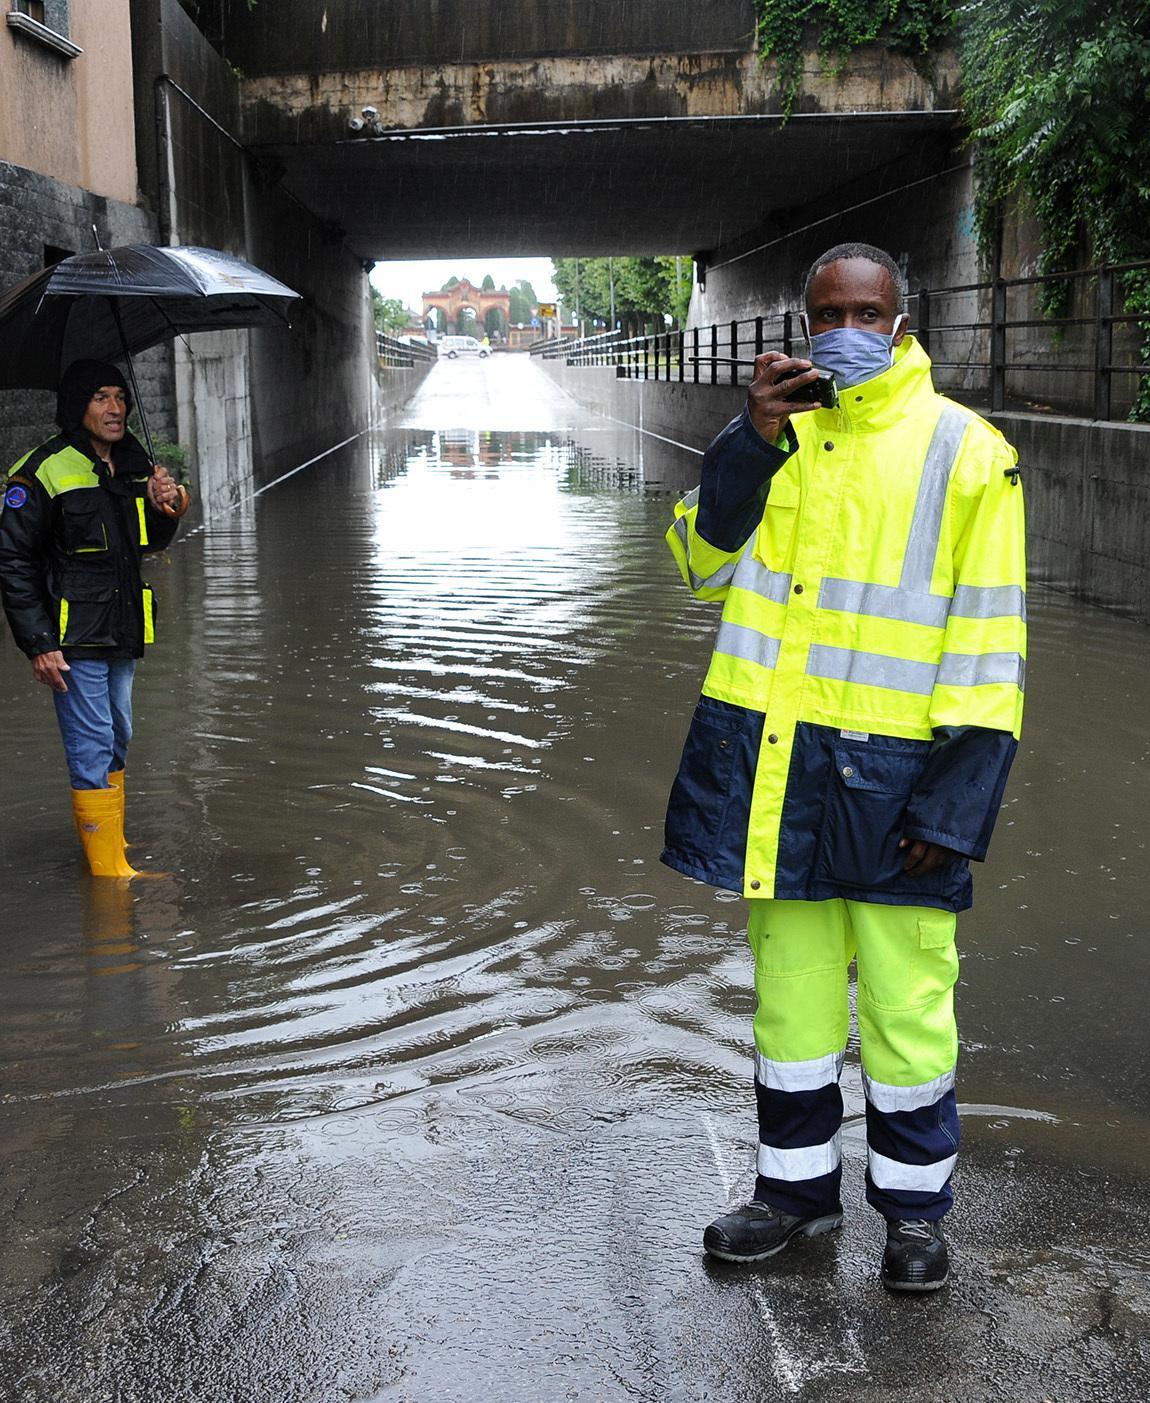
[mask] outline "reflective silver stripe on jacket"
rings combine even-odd
[[[867,1101],[882,1113],[891,1113],[917,1110],[934,1104],[954,1088],[955,1082],[955,1068],[928,1082],[907,1086],[897,1086],[876,1081],[863,1070],[863,1085]]]
[[[921,1165],[906,1164],[889,1158],[868,1147],[868,1166],[871,1179],[878,1189],[931,1193],[938,1193],[945,1186],[953,1171],[958,1155],[952,1155],[943,1160]]]
[[[899,584],[900,589],[910,593],[929,594],[940,539],[949,479],[963,438],[972,417],[969,412],[947,404],[941,412],[926,454]]]
[[[828,578],[823,580],[818,601],[820,608],[835,610],[902,622],[921,624],[939,628],[945,627],[951,601],[947,596],[908,592],[898,587],[859,582],[843,579]]]
[[[812,1059],[800,1061],[779,1061],[765,1057],[762,1053],[756,1050],[755,1057],[755,1078],[763,1087],[789,1092],[817,1090],[838,1081],[845,1058],[845,1050]]]
[[[931,696],[938,667],[932,663],[917,662],[874,653],[816,644],[810,647],[806,672],[810,675],[838,681],[858,683],[904,692]]]
[[[768,1145],[760,1142],[757,1154],[757,1171],[760,1176],[795,1182],[819,1177],[832,1172],[841,1164],[841,1132],[836,1132],[832,1139],[822,1144],[806,1147],[783,1149]]]
[[[957,686],[962,687],[1004,683],[1017,685],[1020,691],[1024,690],[1025,674],[1025,660],[1016,652],[994,652],[972,655],[949,653],[943,654],[938,671],[937,680],[940,685]]]
[[[716,653],[725,654],[756,663],[765,668],[775,668],[781,641],[761,633],[754,629],[723,620],[720,625],[714,647]]]
[[[956,589],[949,613],[957,617],[982,619],[1017,616],[1026,620],[1025,592],[1021,587],[1016,585],[1000,586],[980,586],[959,585]]]
[[[944,653],[939,664],[900,659],[886,655],[823,645],[811,645],[806,670],[808,675],[839,681],[881,687],[902,692],[930,696],[936,684],[960,687],[1007,683],[1024,690],[1025,662],[1019,653],[1000,652],[971,655]]]
[[[793,575],[770,570],[754,557],[752,543],[748,542],[732,581],[733,587],[754,593],[775,603],[788,604]]]
[[[739,562],[737,557],[726,562],[709,576],[704,577],[699,575],[690,564],[689,529],[686,516],[681,516],[676,519],[673,528],[681,541],[688,560],[688,572],[691,588],[697,590],[704,588],[717,588],[730,583]],[[697,500],[698,489],[694,489],[691,495]]]

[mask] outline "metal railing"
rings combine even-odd
[[[912,331],[931,356],[937,387],[986,405],[992,411],[1015,407],[1082,414],[1105,421],[1126,414],[1150,368],[1142,359],[1142,342],[1150,326],[1150,313],[1125,311],[1120,292],[1121,274],[1150,271],[1150,260],[934,289],[920,288],[907,299]],[[543,342],[531,348],[533,355],[564,359],[569,366],[611,366],[621,378],[733,385],[749,383],[755,356],[772,349],[799,355],[807,350],[797,311],[790,310],[759,317],[627,338],[617,330],[578,340]],[[1053,284],[1064,287],[1067,315],[1045,316],[1040,307],[1042,291]]]
[[[433,362],[437,360],[437,353],[435,347],[425,342],[413,341],[407,342],[382,332],[376,331],[376,346],[379,368],[384,369],[411,368],[418,362]]]

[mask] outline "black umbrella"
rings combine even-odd
[[[178,335],[200,331],[287,324],[286,308],[299,294],[245,261],[209,248],[167,247],[133,244],[70,257],[24,280],[0,297],[0,388],[56,388],[66,367],[80,358],[125,361],[151,459],[156,460],[130,356]]]

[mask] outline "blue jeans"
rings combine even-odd
[[[72,789],[102,789],[108,787],[108,771],[123,769],[132,732],[132,687],[136,659],[80,659],[70,658],[70,671],[63,675],[69,690],[65,693],[52,692]]]

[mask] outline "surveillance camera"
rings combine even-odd
[[[348,123],[349,130],[353,132],[359,132],[363,130],[366,124],[361,118],[351,118]]]
[[[362,110],[362,116],[367,120],[371,120],[378,117],[378,109],[373,106],[365,106]]]

